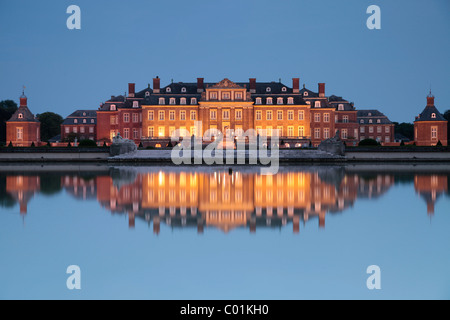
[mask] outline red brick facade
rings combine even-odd
[[[415,142],[417,146],[435,146],[440,142],[443,146],[447,146],[448,139],[447,134],[447,129],[448,123],[446,120],[434,105],[434,96],[432,96],[431,91],[427,98],[427,105],[423,111],[416,119],[414,123],[414,128]]]
[[[27,99],[23,94],[20,99],[20,105],[18,109],[6,124],[6,142],[8,143],[12,142],[13,146],[20,146],[27,147],[33,144],[33,142],[36,147],[40,142],[40,123],[34,116],[30,111],[27,106]]]

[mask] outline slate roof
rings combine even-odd
[[[8,121],[9,122],[39,122],[38,120],[31,112],[28,108],[27,106],[20,106],[18,109],[12,116]],[[23,117],[19,118],[19,116],[21,113]]]
[[[438,110],[434,105],[432,106],[426,106],[425,108],[419,116],[417,117],[416,118],[415,122],[426,121],[447,121],[444,117]],[[435,118],[432,117],[432,114],[435,114]]]
[[[358,123],[363,124],[392,124],[392,123],[384,114],[377,110],[373,109],[371,110],[358,110],[357,113]],[[372,119],[372,123],[368,123],[370,119]],[[378,120],[380,120],[380,123],[378,123]]]
[[[77,110],[70,115],[63,121],[62,125],[71,125],[86,124],[84,125],[91,124],[96,124],[97,122],[97,111],[93,110]],[[86,123],[83,123],[83,120],[86,120]],[[76,124],[75,120],[77,120]]]
[[[328,99],[329,103],[336,108],[336,111],[353,111],[355,110],[354,105],[341,97],[333,95],[331,95]],[[339,105],[343,105],[343,110],[338,110],[339,106]]]

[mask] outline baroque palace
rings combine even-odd
[[[196,83],[172,83],[162,88],[158,77],[153,79],[153,89],[149,87],[136,93],[134,83],[129,84],[128,96],[112,97],[102,105],[97,112],[97,140],[108,143],[118,132],[125,138],[140,142],[147,146],[165,146],[176,129],[187,130],[190,135],[203,136],[207,130],[218,130],[224,133],[231,129],[236,137],[252,128],[256,133],[271,136],[276,132],[285,146],[317,146],[321,141],[333,137],[339,129],[341,139],[349,145],[356,145],[360,140],[360,135],[357,111],[353,104],[337,96],[326,97],[325,92],[325,83],[318,83],[318,93],[304,87],[300,89],[300,78],[294,78],[290,87],[280,82],[258,82],[252,77],[248,83],[236,83],[226,79],[216,83],[205,83],[203,78],[198,78]],[[394,142],[394,129],[391,121],[383,122],[383,135],[377,135],[375,130],[372,138],[384,143]],[[200,122],[202,127],[196,127],[196,122]]]

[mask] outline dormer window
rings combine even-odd
[[[369,123],[372,124],[373,122],[373,120],[371,119],[369,119]]]
[[[182,105],[186,105],[186,98],[181,98],[180,101],[181,106]]]
[[[95,121],[93,120],[95,119],[91,119],[91,122],[93,125]]]
[[[150,92],[148,91],[146,91],[145,94],[146,97],[150,96]]]
[[[235,94],[235,99],[240,100],[242,99],[242,93],[239,92]]]
[[[271,92],[271,88],[269,87],[267,87],[266,90],[266,92]]]
[[[315,103],[314,107],[316,108],[320,108],[321,106],[321,102],[319,101],[315,101]]]
[[[306,101],[306,104],[310,105],[312,103],[310,101]]]
[[[431,118],[435,119],[436,118],[436,114],[434,113],[432,113]]]
[[[115,106],[114,104],[110,106],[110,111],[116,111],[116,104]]]
[[[283,98],[277,98],[277,103],[278,105],[282,105],[283,103]]]
[[[85,119],[83,119],[83,123],[86,124],[87,122],[87,120]]]
[[[273,104],[273,100],[270,96],[268,99],[267,97],[266,104],[268,105],[272,105]]]
[[[262,99],[258,97],[257,99],[256,97],[256,101],[255,104],[261,105],[262,103]]]
[[[196,105],[197,103],[197,99],[195,98],[191,98],[191,105]]]
[[[211,92],[210,95],[210,99],[215,100],[217,99],[217,92]]]
[[[171,105],[175,105],[176,103],[175,98],[170,98],[169,103]]]
[[[139,106],[139,105],[138,101],[133,101],[133,108],[138,108]]]
[[[21,113],[19,113],[18,116],[19,119],[23,119],[23,114]]]
[[[282,92],[286,92],[287,90],[286,86],[285,88],[284,86],[282,89]]]
[[[368,116],[372,116],[372,113],[368,113]]]
[[[303,94],[303,96],[308,96],[308,92],[306,90]]]
[[[86,112],[83,112],[83,116],[86,116]]]
[[[339,104],[338,107],[338,111],[343,111],[344,109],[344,105],[343,104]]]
[[[361,118],[360,123],[363,124],[364,122],[363,118],[362,120]]]
[[[378,124],[382,122],[381,121],[380,119],[377,119],[377,122]]]
[[[163,97],[159,98],[159,105],[164,105],[165,103],[165,98],[161,98]]]
[[[77,124],[78,122],[78,120],[76,119],[74,119],[74,123]]]
[[[294,104],[294,98],[290,97],[288,99],[288,104],[292,104],[290,105]]]
[[[184,86],[181,90],[182,93],[186,93],[186,89]]]
[[[171,88],[169,87],[167,87],[166,90],[167,93],[170,93],[171,92]]]

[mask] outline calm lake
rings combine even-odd
[[[0,299],[315,299],[450,299],[450,164],[391,165],[373,164],[330,166],[285,166],[274,176],[260,175],[260,167],[213,167],[70,165],[2,165],[0,172]],[[78,265],[81,271],[81,290],[69,290],[65,284],[69,276],[66,271],[70,265]],[[372,265],[380,266],[381,290],[369,290],[367,286],[367,268]]]

